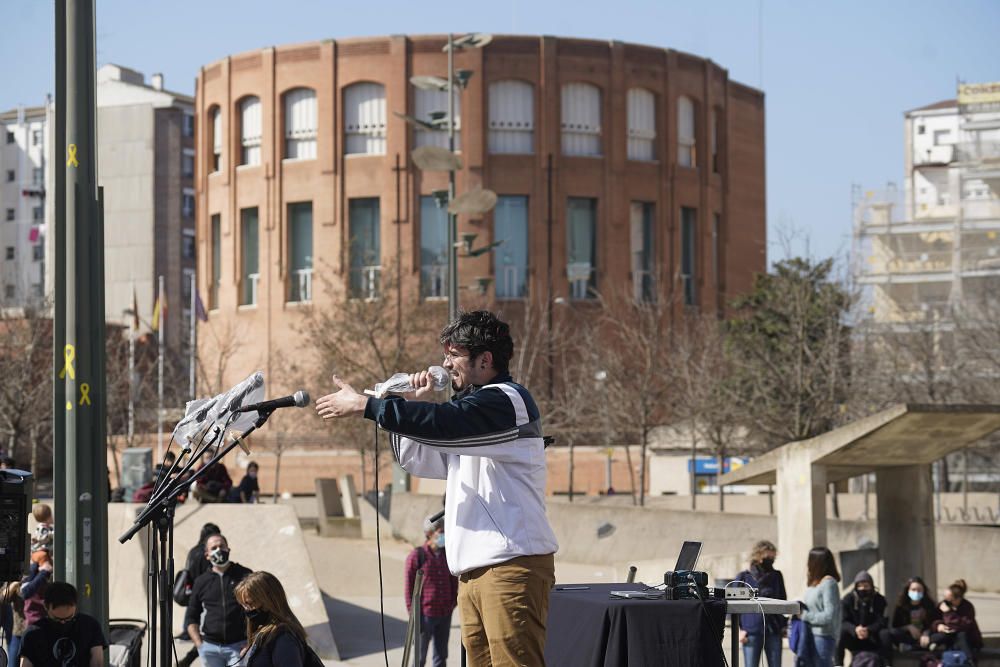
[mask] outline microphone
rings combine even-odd
[[[268,412],[278,408],[289,407],[306,407],[310,402],[310,398],[307,392],[301,390],[292,395],[235,408],[235,412]]]
[[[215,405],[219,400],[216,398],[206,403],[206,404],[197,414],[195,418],[195,422],[203,422],[206,418],[209,412]]]
[[[228,412],[235,412],[242,411],[240,406],[250,393],[263,384],[263,377],[258,374],[248,386],[244,390],[239,396],[233,398],[230,402],[228,408]]]

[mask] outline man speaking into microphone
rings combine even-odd
[[[339,390],[318,400],[315,408],[325,420],[362,414],[390,433],[390,442],[399,463],[407,472],[419,476],[447,480],[445,515],[446,554],[450,570],[460,578],[458,602],[462,620],[462,637],[471,666],[543,665],[549,592],[554,583],[554,553],[559,547],[546,516],[544,501],[546,466],[539,411],[528,390],[512,380],[508,367],[514,348],[508,325],[486,310],[462,313],[442,330],[439,339],[455,394],[449,402],[441,404],[420,400],[433,391],[432,380],[426,371],[411,375],[412,394],[379,398],[363,396],[335,375],[333,381]]]

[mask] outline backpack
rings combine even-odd
[[[851,662],[851,667],[882,667],[883,663],[882,658],[876,653],[869,651],[862,651],[852,655]]]
[[[941,663],[942,667],[970,667],[972,664],[965,652],[960,650],[948,650],[943,653]]]

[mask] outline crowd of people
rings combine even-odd
[[[205,462],[199,466],[198,471],[205,469],[192,484],[191,492],[194,498],[201,503],[236,503],[251,504],[259,502],[260,487],[258,481],[259,463],[252,461],[247,466],[245,473],[239,484],[235,485],[225,465],[220,462],[212,463]],[[168,474],[173,467],[176,458],[174,453],[169,451],[165,454],[163,462],[155,468],[151,479],[133,491],[130,501],[144,504],[149,501],[162,475]],[[118,494],[110,493],[112,501],[126,501],[123,488]],[[186,502],[187,494],[186,490],[177,498],[180,503]],[[188,472],[183,478],[189,479],[194,476]]]
[[[889,667],[896,652],[920,651],[921,663],[937,665],[944,654],[950,652],[951,663],[973,665],[984,642],[976,620],[974,605],[966,597],[968,585],[961,578],[949,585],[939,603],[935,602],[922,579],[916,575],[904,582],[891,610],[886,599],[877,589],[869,572],[857,572],[849,592],[840,596],[841,577],[832,553],[827,547],[816,547],[810,551],[807,562],[806,591],[801,601],[803,611],[789,624],[784,616],[747,614],[740,617],[739,637],[747,667],[758,667],[763,654],[769,667],[780,667],[783,639],[786,634],[799,667],[831,667],[843,665],[848,651],[855,667]],[[787,599],[783,574],[773,567],[777,552],[774,543],[761,541],[754,546],[749,567],[738,574],[735,580],[756,589],[759,597]]]

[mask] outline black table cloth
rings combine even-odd
[[[724,663],[722,641],[726,610],[725,602],[710,600],[703,605],[699,600],[669,600],[615,599],[610,597],[610,590],[644,590],[643,584],[559,584],[551,591],[545,654],[547,667],[721,667]],[[580,586],[588,586],[587,590],[571,590]]]

